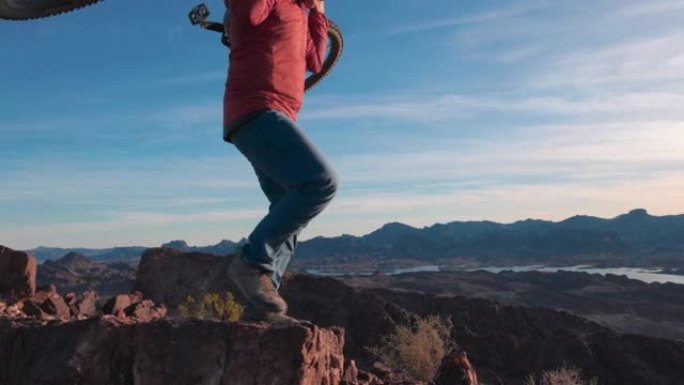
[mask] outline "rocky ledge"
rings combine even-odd
[[[456,349],[444,359],[432,383],[414,381],[381,365],[365,371],[358,368],[354,359],[344,357],[345,333],[341,326],[351,327],[354,323],[340,322],[340,314],[328,320],[316,312],[303,312],[306,303],[297,303],[299,317],[325,322],[322,327],[305,325],[278,326],[261,323],[228,322],[183,318],[178,313],[178,303],[188,296],[234,289],[224,274],[228,259],[198,254],[187,254],[168,249],[153,249],[148,252],[138,272],[137,291],[132,294],[119,294],[102,303],[94,291],[86,291],[79,295],[72,293],[60,296],[53,284],[35,290],[35,264],[30,263],[32,257],[5,248],[0,257],[0,369],[0,384],[15,385],[52,384],[111,385],[196,385],[428,385],[477,385],[477,376],[465,353]],[[400,309],[392,309],[396,316],[405,317]],[[372,306],[373,297],[360,301]],[[353,326],[356,335],[359,326],[367,329],[369,324]],[[370,325],[384,325],[385,321],[375,320]],[[339,301],[350,300],[348,291]],[[2,258],[12,257],[11,263],[3,263]],[[358,350],[362,339],[352,344]],[[329,314],[324,307],[317,312]]]
[[[195,320],[164,320],[135,324],[125,324],[112,316],[58,324],[38,325],[0,319],[0,384],[70,384],[117,385],[228,384],[232,385],[281,384],[320,384],[331,385],[340,384],[343,374],[343,354],[344,335],[342,330],[300,326],[277,327],[264,324],[229,323]]]

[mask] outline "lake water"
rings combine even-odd
[[[631,268],[626,267],[612,268],[596,268],[588,266],[555,267],[537,266],[517,266],[515,267],[486,267],[475,269],[470,269],[467,271],[482,270],[497,273],[505,270],[520,271],[518,272],[531,271],[552,272],[565,271],[584,272],[592,274],[599,274],[604,275],[608,274],[619,275],[624,275],[630,278],[635,279],[649,283],[656,282],[662,283],[669,282],[680,284],[684,284],[684,275],[664,274],[657,273],[661,269]]]
[[[407,273],[430,272],[438,272],[442,271],[441,267],[437,265],[425,265],[423,266],[419,266],[407,268],[401,268],[389,270],[388,271],[384,270],[382,272],[388,275],[393,275]],[[325,271],[317,269],[305,269],[304,271],[308,274],[326,276],[334,276],[353,275],[368,276],[374,274],[374,272],[356,272],[352,271],[346,272],[335,272]]]
[[[510,270],[518,272],[531,271],[551,272],[566,271],[582,272],[605,275],[607,274],[622,275],[648,283],[656,282],[663,283],[670,282],[684,285],[684,275],[664,274],[657,273],[661,269],[631,268],[624,267],[614,268],[596,268],[588,266],[555,267],[539,266],[492,267],[483,267],[475,269],[464,269],[461,271],[473,271],[482,270],[494,273],[498,273],[505,270]],[[395,269],[383,273],[391,275],[406,273],[427,272],[437,272],[442,271],[441,267],[437,265],[426,265],[407,268]],[[371,275],[371,272],[350,273],[325,272],[318,270],[310,269],[305,271],[312,275],[340,276],[346,274]]]

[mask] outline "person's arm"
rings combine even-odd
[[[255,26],[261,23],[268,17],[276,2],[276,0],[223,0],[234,16],[239,18],[248,20],[251,25]]]
[[[324,12],[324,1],[318,1],[311,9],[308,18],[308,31],[306,57],[307,70],[316,73],[320,71],[325,57],[327,45],[328,32],[328,22]]]

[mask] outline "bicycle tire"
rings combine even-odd
[[[322,69],[317,73],[312,74],[305,79],[305,91],[308,91],[314,87],[329,74],[340,58],[344,47],[344,42],[341,29],[337,24],[329,20],[328,37],[330,44],[330,49],[322,65]]]
[[[0,0],[0,19],[13,20],[28,20],[44,18],[73,11],[82,8],[95,4],[102,0],[46,0],[40,1],[37,5],[35,0],[30,2],[24,1]]]

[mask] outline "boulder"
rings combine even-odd
[[[466,352],[459,349],[453,349],[443,358],[434,380],[435,385],[478,385],[478,378],[475,370],[468,358]]]
[[[145,298],[149,298],[158,304],[166,305],[170,313],[174,315],[178,313],[178,305],[184,302],[188,295],[198,298],[207,293],[220,293],[231,292],[237,296],[239,292],[227,275],[227,268],[230,258],[195,252],[183,252],[175,249],[165,248],[153,248],[143,252],[136,276],[134,289],[144,293]]]
[[[38,319],[45,321],[54,319],[54,316],[49,315],[43,311],[41,307],[37,304],[31,301],[27,300],[20,303],[20,311],[26,316]]]
[[[124,310],[124,314],[128,317],[132,317],[136,322],[149,322],[156,319],[160,319],[165,317],[167,313],[167,310],[165,306],[156,307],[153,301],[146,299],[138,303],[131,305]]]
[[[71,318],[71,313],[69,307],[61,296],[56,291],[55,286],[52,285],[42,288],[34,293],[32,296],[22,301],[23,305],[22,309],[25,314],[31,317],[38,318],[42,320],[51,320],[56,319],[66,321]]]
[[[343,385],[355,385],[358,381],[359,371],[354,360],[348,360],[345,364],[345,368],[343,376]]]
[[[75,305],[76,317],[79,318],[86,318],[95,317],[98,313],[96,306],[97,301],[99,298],[97,294],[93,291],[86,291],[82,293],[81,298],[76,301]]]
[[[71,307],[76,305],[77,297],[76,293],[72,292],[68,292],[70,293],[65,294],[63,298],[67,305],[71,308]]]
[[[132,294],[120,294],[115,296],[111,298],[103,305],[102,310],[103,314],[120,315],[124,315],[124,311],[125,309],[142,301],[142,293],[136,292]]]
[[[36,273],[36,262],[35,258],[22,252],[13,250],[0,245],[0,296],[8,297],[11,299],[21,299],[33,295],[35,291]]]

